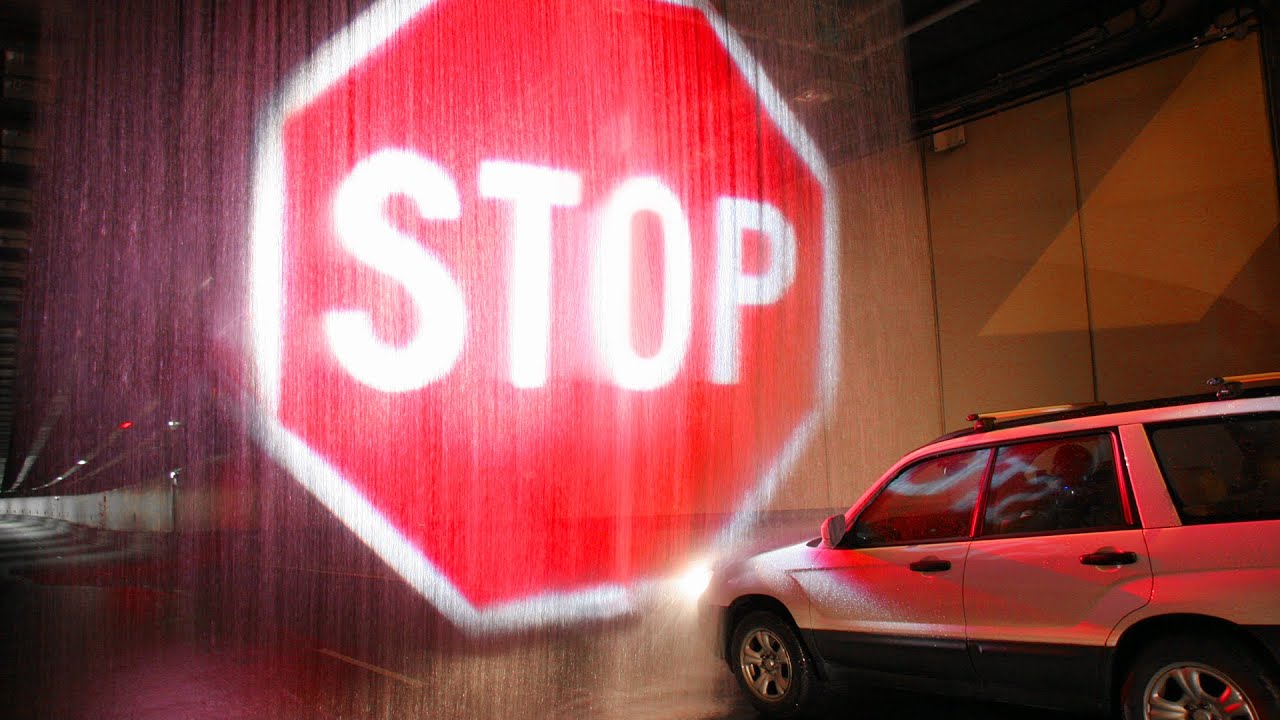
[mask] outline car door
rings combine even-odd
[[[864,673],[943,682],[973,683],[975,675],[966,652],[961,582],[976,502],[990,455],[989,449],[946,454],[922,460],[903,469],[860,512],[839,548],[819,547],[814,566],[793,576],[810,597],[812,617],[810,636],[819,654],[829,662]]]
[[[1113,434],[1103,432],[1008,445],[998,448],[988,489],[983,498],[982,522],[971,545],[964,577],[964,604],[971,657],[981,680],[997,694],[1032,702],[1043,701],[1088,706],[1103,689],[1102,669],[1107,636],[1123,617],[1149,602],[1152,585],[1151,562],[1121,473]],[[1038,697],[1039,692],[1055,694],[1053,698]]]
[[[1155,498],[1171,503],[1168,509],[1177,515],[1162,523],[1149,523],[1144,535],[1153,558],[1155,577],[1154,597],[1160,613],[1192,613],[1223,618],[1274,640],[1273,647],[1280,651],[1280,511],[1280,413],[1271,412],[1190,419],[1132,428],[1135,444],[1146,442],[1149,433],[1151,453],[1138,463],[1149,463],[1144,476],[1148,484],[1138,496],[1151,498],[1149,505],[1160,505]]]

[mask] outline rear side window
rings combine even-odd
[[[1152,427],[1149,431],[1151,442],[1174,503],[1184,524],[1195,524],[1280,518],[1280,416],[1273,414],[1216,418],[1207,421]]]
[[[860,546],[912,544],[960,539],[969,536],[978,494],[991,451],[984,449],[929,458],[906,468],[895,477],[859,515],[854,527],[854,536]]]
[[[1046,532],[1066,532],[1123,527],[1127,525],[1115,465],[1112,441],[1108,434],[1063,438],[1017,444],[999,448],[984,511],[983,536]]]

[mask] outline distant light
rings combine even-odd
[[[118,424],[118,429],[129,429],[135,424],[131,421],[124,421]]]
[[[797,103],[806,104],[817,104],[829,102],[834,99],[834,93],[829,89],[823,87],[811,86],[803,89],[794,95],[792,99]]]
[[[678,589],[685,599],[691,603],[696,602],[702,595],[710,584],[713,574],[710,563],[703,561],[690,566],[684,573],[677,577],[675,582]]]
[[[88,461],[85,459],[81,459],[77,461],[77,465],[84,466],[82,465],[87,465]]]
[[[167,420],[167,426],[172,429],[175,428],[180,427],[182,423],[177,420]]]

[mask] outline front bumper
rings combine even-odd
[[[702,605],[698,612],[698,632],[700,637],[707,638],[715,656],[723,660],[726,659],[726,651],[728,640],[727,636],[729,616],[729,608],[715,605]]]

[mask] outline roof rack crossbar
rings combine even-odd
[[[1254,385],[1267,383],[1280,382],[1280,372],[1266,372],[1228,376],[1211,377],[1205,384],[1218,388],[1215,395],[1219,399],[1226,399],[1234,397],[1245,385]]]
[[[1003,411],[979,413],[973,413],[967,416],[967,420],[974,423],[974,431],[988,431],[994,428],[997,422],[1089,409],[1105,406],[1106,402],[1094,401],[1093,402],[1069,403]]]

